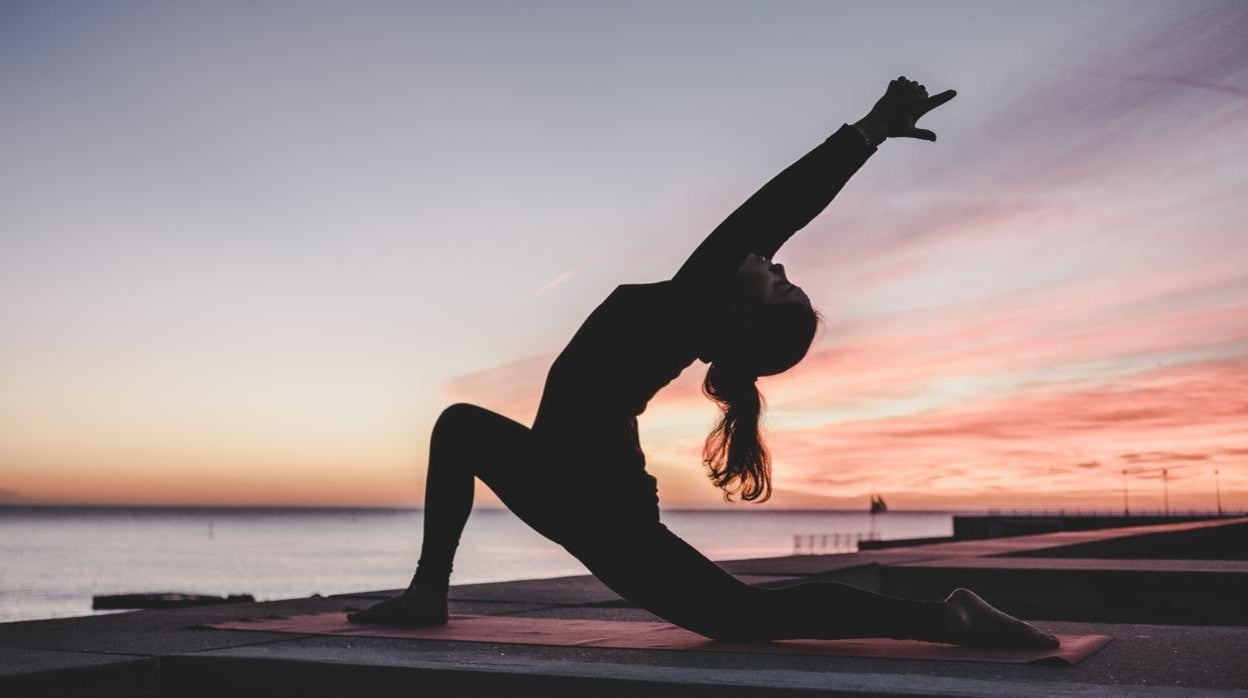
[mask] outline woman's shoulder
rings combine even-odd
[[[673,282],[669,279],[660,281],[643,283],[631,283],[621,284],[616,287],[616,289],[654,289],[671,288]]]
[[[666,295],[675,296],[680,294],[682,290],[679,285],[675,284],[670,279],[661,281],[645,283],[633,283],[621,284],[615,287],[612,294],[651,295],[659,296]]]
[[[689,308],[695,299],[683,286],[670,280],[664,280],[655,282],[622,284],[615,287],[610,296],[618,301],[642,304],[657,304],[672,310],[684,310]]]

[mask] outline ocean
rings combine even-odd
[[[405,587],[419,555],[422,523],[421,510],[84,508],[78,507],[0,507],[0,622],[93,614],[90,603],[94,594],[161,592],[254,595],[257,601]],[[859,511],[738,511],[664,510],[663,523],[713,560],[765,557],[805,552],[848,552],[856,536],[889,539],[952,535],[952,512],[890,512],[875,516]],[[452,584],[536,578],[588,573],[566,550],[533,532],[507,510],[478,509],[469,519],[456,559]]]

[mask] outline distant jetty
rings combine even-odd
[[[139,594],[94,595],[92,608],[96,610],[149,609],[179,608],[239,603],[252,603],[256,600],[251,594],[231,595],[225,597],[199,594],[169,593],[137,593]]]

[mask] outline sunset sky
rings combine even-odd
[[[447,403],[468,400],[531,424],[548,365],[583,319],[616,285],[667,279],[704,236],[763,183],[845,123],[859,119],[898,74],[960,95],[919,124],[940,134],[937,142],[887,141],[827,210],[777,255],[826,321],[807,360],[785,375],[761,379],[777,494],[763,508],[862,507],[876,490],[895,508],[1121,507],[1125,474],[1132,508],[1162,508],[1164,467],[1172,508],[1214,508],[1216,469],[1225,507],[1248,508],[1248,2],[1096,2],[1092,3],[581,2],[3,3],[0,15],[0,502],[396,506],[421,504],[430,426]],[[698,362],[649,404],[641,437],[665,507],[727,507],[700,467],[699,448],[717,413],[698,390],[705,367]]]

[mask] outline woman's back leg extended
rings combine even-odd
[[[968,590],[958,589],[943,602],[902,600],[830,581],[805,582],[780,588],[765,588],[741,582],[658,523],[612,533],[612,545],[580,548],[588,567],[618,593],[669,621],[715,639],[743,641],[888,637],[1002,647],[1057,648],[1058,639],[1027,623],[999,611]]]
[[[858,637],[900,637],[937,640],[945,631],[946,613],[943,603],[901,600],[830,581],[803,583],[781,588],[759,587],[740,581],[660,524],[635,532],[618,531],[612,545],[595,548],[582,559],[601,580],[626,598],[671,622],[717,640],[760,641],[784,639],[824,639]]]

